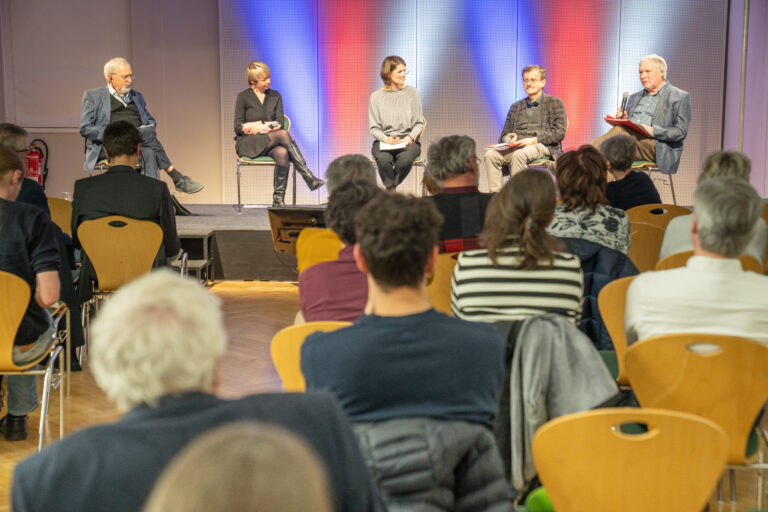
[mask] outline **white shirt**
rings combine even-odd
[[[692,256],[684,267],[669,270],[643,273],[635,278],[628,289],[625,317],[625,326],[628,344],[657,335],[679,333],[704,333],[744,337],[768,344],[768,276],[743,271],[738,259],[722,259],[699,256]]]

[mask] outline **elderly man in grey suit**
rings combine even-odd
[[[182,174],[174,167],[160,142],[156,137],[157,122],[148,111],[143,96],[132,88],[133,76],[131,65],[126,59],[118,57],[110,60],[104,65],[104,75],[107,81],[107,86],[84,91],[81,107],[80,130],[81,135],[86,138],[85,170],[92,173],[97,162],[107,157],[103,149],[102,137],[104,130],[109,123],[121,120],[128,122],[140,130],[143,139],[141,150],[143,174],[157,178],[159,169],[166,171],[172,179],[177,190],[191,194],[201,191],[203,185]]]
[[[673,174],[677,172],[680,162],[684,140],[687,135],[691,115],[690,94],[670,84],[667,80],[667,63],[661,56],[651,54],[642,58],[639,63],[639,75],[644,90],[632,94],[627,101],[626,109],[617,111],[616,118],[628,119],[645,130],[649,135],[645,136],[624,127],[613,127],[605,134],[593,141],[592,145],[598,149],[603,141],[613,136],[621,134],[633,136],[637,141],[636,160],[656,161],[662,173]]]

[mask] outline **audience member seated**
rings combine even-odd
[[[72,319],[79,319],[70,323],[70,342],[72,347],[76,348],[84,345],[84,334],[82,325],[79,320],[81,313],[72,273],[75,268],[72,239],[51,221],[52,226],[56,239],[60,262],[59,272],[60,290],[60,298],[69,308]],[[29,149],[28,140],[28,132],[19,126],[9,123],[0,123],[0,145],[17,153],[24,164],[23,170],[26,175],[26,158],[22,159]],[[47,198],[43,189],[36,181],[26,177],[23,181],[16,201],[36,206],[45,212],[47,219],[51,218]],[[73,351],[71,368],[76,371],[80,369],[79,360]]]
[[[328,390],[336,396],[348,418],[353,422],[362,449],[392,510],[512,510],[499,456],[490,428],[498,407],[498,398],[503,371],[504,342],[493,327],[452,318],[432,309],[426,293],[426,277],[434,267],[438,253],[436,245],[441,219],[433,202],[392,193],[377,196],[358,212],[355,219],[357,241],[353,254],[360,270],[368,274],[369,299],[365,314],[352,326],[332,332],[309,335],[302,347],[301,368],[309,390]]]
[[[754,233],[756,224],[762,213],[763,204],[756,192],[745,180],[733,177],[704,179],[694,193],[694,213],[690,229],[694,253],[685,267],[662,271],[644,273],[635,278],[628,290],[625,319],[628,343],[663,334],[684,333],[707,333],[746,337],[768,344],[768,277],[751,272],[743,271],[739,259]]]
[[[43,211],[36,207],[15,201],[24,180],[24,166],[16,153],[4,147],[0,147],[0,270],[19,276],[29,285],[31,292],[29,304],[15,334],[12,356],[14,363],[21,365],[34,361],[47,351],[55,340],[55,327],[52,318],[44,309],[57,301],[59,296],[59,253],[55,234],[52,224]],[[8,392],[7,415],[0,419],[0,430],[7,440],[15,441],[27,439],[27,415],[38,407],[36,375],[8,376],[7,388]]]
[[[751,169],[751,160],[742,153],[733,151],[727,152],[716,151],[708,155],[704,161],[701,172],[698,178],[698,185],[708,178],[721,177],[732,177],[741,179],[748,183]],[[675,217],[670,221],[666,228],[659,258],[659,260],[676,253],[690,251],[694,249],[690,235],[694,214]],[[755,234],[747,243],[743,253],[754,257],[762,264],[765,259],[767,230],[765,220],[761,217],[757,222]]]
[[[558,158],[556,168],[558,189],[562,203],[556,207],[554,219],[548,229],[550,234],[557,237],[576,238],[587,240],[619,251],[627,255],[630,245],[630,233],[629,220],[624,211],[608,205],[605,197],[607,166],[605,159],[596,148],[585,145],[576,150],[566,152]]]
[[[127,414],[115,424],[93,426],[74,433],[18,464],[13,474],[12,507],[15,512],[55,510],[134,512],[142,509],[157,479],[175,456],[199,435],[232,421],[261,421],[282,427],[302,437],[316,452],[329,478],[333,511],[352,511],[385,510],[371,481],[353,435],[341,411],[330,396],[316,393],[300,394],[279,393],[247,396],[236,400],[223,400],[211,394],[220,367],[218,362],[226,350],[226,338],[218,299],[193,280],[182,279],[169,270],[157,270],[124,286],[107,301],[93,324],[90,342],[89,359],[97,384]]]
[[[523,320],[528,317],[548,312],[564,315],[578,325],[582,307],[583,279],[579,258],[574,255],[560,252],[561,244],[545,230],[553,218],[556,202],[555,187],[548,174],[529,168],[514,175],[491,202],[481,240],[486,248],[462,252],[454,269],[452,288],[452,310],[457,317],[467,320],[490,322]]]
[[[315,264],[326,261],[332,261],[336,259],[339,252],[342,248],[342,242],[332,230],[321,228],[305,228],[299,234],[296,244],[297,267],[299,275],[306,269]],[[326,186],[330,197],[338,187],[347,182],[356,179],[362,179],[376,185],[376,170],[369,158],[359,154],[351,154],[339,157],[332,161],[326,172]]]
[[[608,161],[608,170],[614,181],[609,181],[606,188],[606,197],[611,207],[627,210],[640,205],[661,203],[660,197],[650,177],[643,172],[631,170],[634,155],[637,150],[637,143],[633,137],[626,135],[617,135],[602,142],[599,149]]]
[[[103,132],[103,146],[110,160],[111,166],[105,173],[75,181],[74,189],[72,223],[72,230],[75,247],[80,248],[76,230],[83,221],[113,215],[118,215],[141,220],[149,220],[158,224],[163,230],[163,243],[156,259],[155,266],[166,266],[169,258],[176,257],[180,249],[180,242],[177,234],[174,212],[168,189],[162,181],[137,173],[135,167],[140,155],[141,134],[139,130],[126,121],[118,121],[108,125]],[[92,283],[96,281],[96,275],[87,255],[84,254],[78,287],[78,295],[81,302],[85,302],[91,297]]]
[[[353,256],[353,249],[356,242],[355,231],[355,215],[359,209],[381,192],[376,185],[363,179],[357,179],[343,184],[332,193],[325,215],[326,224],[340,239],[343,245],[336,260],[323,262],[313,265],[299,275],[299,299],[302,316],[305,321],[337,320],[346,321],[356,321],[363,312],[368,296],[367,276],[358,269]]]
[[[442,190],[430,197],[444,218],[444,222],[438,236],[440,252],[457,252],[468,249],[475,249],[479,247],[477,237],[482,230],[488,205],[493,195],[479,192],[477,187],[478,175],[478,160],[475,153],[476,149],[475,141],[467,136],[454,135],[445,137],[430,145],[428,152],[428,174],[441,183]]]
[[[260,512],[331,512],[331,506],[327,479],[322,464],[310,446],[298,436],[282,428],[265,424],[244,422],[225,426],[203,435],[188,446],[171,462],[158,481],[143,512],[208,512],[214,510],[225,510],[229,512],[246,512],[256,510]]]

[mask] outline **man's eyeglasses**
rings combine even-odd
[[[536,83],[540,81],[539,79],[523,79],[522,81],[524,84],[525,85]]]

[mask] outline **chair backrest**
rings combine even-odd
[[[631,276],[612,281],[603,287],[598,296],[598,307],[601,315],[614,347],[618,364],[617,384],[625,386],[630,385],[626,375],[625,360],[627,345],[625,326],[626,297],[628,288],[635,276]]]
[[[688,209],[677,205],[656,203],[658,204],[647,204],[634,207],[626,211],[631,223],[640,222],[655,225],[664,229],[673,218],[683,215],[687,215],[692,212]]]
[[[427,121],[425,117],[422,117],[423,127],[422,131],[419,134],[416,138],[416,141],[419,143],[423,135],[426,130],[427,125]]]
[[[9,370],[14,371],[24,369],[24,366],[20,367],[13,363],[12,352],[17,331],[28,306],[31,293],[29,285],[21,278],[8,272],[0,271],[0,370]],[[35,365],[36,361],[27,366]]]
[[[457,262],[457,253],[441,253],[438,256],[433,277],[427,288],[428,298],[434,309],[452,316],[451,303],[451,284],[454,268]]]
[[[633,390],[642,406],[675,410],[695,414],[710,419],[722,427],[728,438],[728,463],[744,464],[747,442],[754,423],[768,395],[768,346],[758,342],[738,337],[702,334],[676,334],[652,337],[632,345],[626,354],[626,369]],[[702,347],[711,347],[703,352]]]
[[[163,239],[163,233],[159,225],[151,221],[140,220],[114,215],[82,222],[78,228],[77,235],[82,247],[92,264],[96,274],[100,291],[113,291],[129,281],[151,271]]]
[[[643,272],[653,270],[658,259],[664,235],[664,228],[652,224],[630,221],[631,243],[628,255],[637,268],[639,272]]]
[[[71,229],[72,211],[73,211],[71,202],[64,199],[49,197],[47,200],[52,220],[62,231],[71,237],[72,235]]]
[[[326,332],[333,331],[353,324],[345,321],[317,321],[286,327],[275,334],[271,341],[270,350],[273,363],[283,383],[283,391],[290,392],[302,392],[306,390],[306,384],[301,370],[300,363],[301,346],[308,335],[318,331]]]
[[[290,131],[291,123],[291,121],[288,115],[284,114],[284,123],[283,127],[286,131]]]
[[[343,244],[337,234],[331,230],[327,228],[306,227],[301,230],[296,240],[296,248],[297,268],[299,275],[307,268],[318,263],[337,260],[339,251],[343,248]]]
[[[693,255],[693,251],[685,251],[673,254],[672,254],[658,261],[655,266],[655,270],[666,270],[685,266],[689,258]],[[739,257],[742,267],[742,269],[746,271],[752,271],[760,274],[764,273],[763,267],[757,259],[750,255],[745,254]]]
[[[702,510],[725,465],[726,435],[714,422],[690,414],[652,409],[617,408],[596,410],[568,415],[550,421],[538,430],[533,441],[533,455],[539,476],[556,511],[627,512],[655,511],[660,512],[697,512]],[[647,432],[636,434],[624,433],[620,426],[630,423],[647,425]]]

